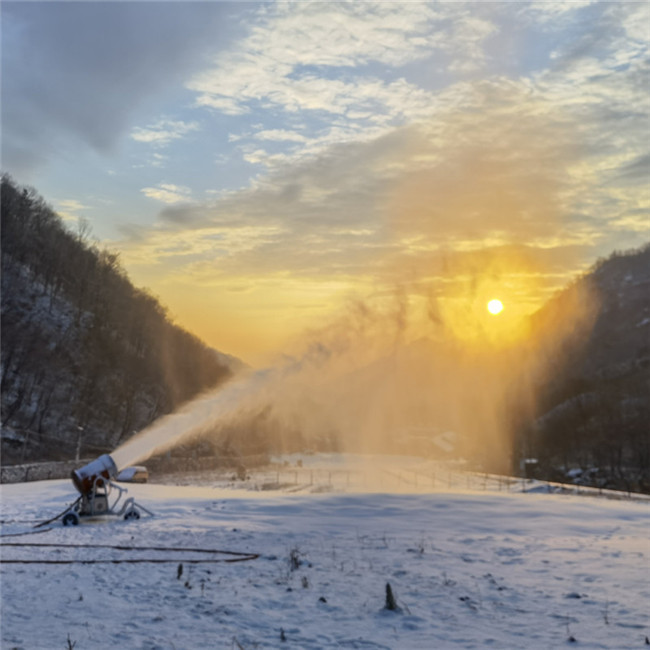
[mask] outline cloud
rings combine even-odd
[[[169,160],[169,156],[164,155],[159,153],[153,153],[150,161],[149,165],[153,167],[162,167]]]
[[[551,1],[545,0],[534,0],[531,2],[523,4],[518,9],[520,11],[532,14],[535,18],[543,23],[564,19],[566,14],[570,12],[574,12],[590,5],[594,4],[597,0],[555,0]]]
[[[138,142],[147,143],[162,147],[173,141],[181,138],[185,135],[199,129],[199,124],[195,122],[174,121],[172,120],[162,119],[157,122],[147,127],[137,127],[131,131],[131,138]]]
[[[166,183],[162,183],[155,187],[146,187],[141,189],[142,193],[149,198],[168,204],[183,203],[187,203],[191,201],[191,192],[190,188]]]
[[[85,205],[79,201],[75,199],[66,199],[57,202],[57,205],[66,210],[74,211],[78,211],[84,209],[88,209],[89,206]]]
[[[321,111],[335,115],[364,117],[363,122],[419,116],[432,100],[431,95],[402,78],[386,81],[367,72],[372,63],[394,71],[405,65],[432,59],[436,53],[446,58],[451,71],[474,71],[486,62],[482,44],[498,29],[489,19],[463,7],[412,2],[406,12],[401,5],[388,3],[335,4],[331,3],[279,4],[268,8],[245,39],[234,49],[220,55],[211,68],[193,77],[186,86],[197,94],[197,105],[232,115],[250,113],[258,107],[271,105],[290,113],[301,111]]]
[[[515,84],[495,83],[474,87],[474,97],[481,110],[471,103],[464,112],[456,109],[409,127],[398,128],[371,141],[334,144],[306,160],[285,160],[249,188],[221,196],[216,202],[174,207],[162,211],[163,222],[156,237],[173,236],[183,230],[207,256],[190,272],[208,277],[246,273],[352,278],[370,275],[384,282],[424,273],[428,263],[442,252],[509,245],[572,246],[579,244],[569,228],[561,228],[563,176],[573,159],[570,124],[560,117],[550,121],[543,105],[530,99],[527,87]],[[265,236],[251,239],[250,247],[228,246],[232,239],[263,226]],[[213,246],[220,251],[211,259],[204,238],[217,232],[223,237]],[[518,105],[518,121],[514,125],[508,107]]]
[[[468,11],[457,18],[453,36],[443,48],[454,55],[452,61],[449,66],[449,70],[453,72],[469,73],[479,70],[484,67],[486,60],[484,49],[485,42],[488,37],[493,36],[498,30],[493,22],[475,15]]]
[[[46,161],[57,159],[79,142],[101,152],[107,152],[122,134],[130,129],[132,116],[149,100],[171,84],[178,84],[202,63],[205,53],[230,41],[222,16],[235,10],[231,5],[210,3],[44,2],[7,2],[2,5],[2,87],[3,167],[17,175],[27,174]]]
[[[646,184],[650,178],[650,153],[646,153],[641,155],[622,165],[614,171],[615,177],[612,182],[635,185],[642,184]]]
[[[635,211],[632,214],[624,215],[612,221],[611,224],[613,228],[622,230],[628,232],[635,232],[642,236],[646,236],[650,230],[650,220],[649,213],[650,205],[646,205],[643,210]]]
[[[266,130],[261,130],[256,133],[254,137],[259,140],[281,142],[292,142],[305,143],[309,141],[307,137],[296,132],[280,129],[268,129]]]
[[[57,212],[65,221],[76,222],[81,218],[79,212],[91,209],[90,206],[84,204],[76,199],[64,199],[55,202],[55,208]]]
[[[610,248],[626,248],[638,243],[639,225],[648,214],[649,205],[647,183],[648,138],[644,136],[650,128],[650,99],[647,92],[649,73],[647,32],[644,38],[639,27],[650,23],[650,7],[642,4],[610,4],[591,6],[589,15],[594,32],[600,35],[600,39],[590,41],[590,47],[573,50],[563,56],[562,65],[551,67],[536,77],[536,94],[561,109],[574,120],[576,142],[580,145],[579,157],[568,170],[570,181],[564,191],[565,202],[600,234],[600,240],[608,242]]]
[[[360,132],[348,120],[320,132],[260,127],[237,141],[248,161],[266,165],[267,173],[256,177],[249,188],[221,194],[216,202],[166,208],[154,237],[174,236],[181,231],[202,250],[201,256],[184,269],[195,283],[211,283],[243,276],[296,278],[347,281],[352,285],[371,281],[382,285],[405,282],[415,286],[425,278],[447,278],[450,261],[459,256],[479,262],[483,251],[507,257],[513,277],[537,275],[537,296],[559,285],[584,264],[584,258],[610,231],[638,237],[647,148],[638,136],[643,130],[643,86],[635,81],[641,61],[630,53],[630,64],[622,72],[612,63],[622,55],[606,48],[597,62],[588,57],[570,68],[550,69],[529,78],[512,79],[496,76],[482,80],[456,82],[434,93],[398,80],[399,92],[387,92],[392,85],[366,79],[358,84],[355,101],[348,92],[351,110],[375,95],[386,110],[386,121]],[[261,237],[252,237],[250,247],[228,246],[245,229],[252,232],[263,223],[266,229]],[[275,154],[259,145],[291,144],[291,149]],[[405,115],[404,126],[390,125],[390,116]],[[221,237],[211,256],[208,235]],[[619,191],[617,178],[625,179],[626,191]],[[613,114],[617,129],[605,128]],[[327,102],[332,110],[338,104],[333,95]],[[416,102],[408,96],[414,87]]]

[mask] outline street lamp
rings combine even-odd
[[[84,430],[84,427],[80,426],[77,427],[78,431],[78,439],[76,448],[76,452],[75,461],[79,461],[80,459],[80,453],[82,434]]]

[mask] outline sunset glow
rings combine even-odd
[[[181,324],[213,346],[258,365],[279,352],[278,347],[342,309],[351,300],[372,301],[396,295],[407,320],[422,311],[422,325],[407,324],[414,337],[438,335],[442,328],[464,339],[513,338],[519,322],[598,258],[639,244],[639,233],[647,232],[647,127],[647,90],[639,83],[648,55],[649,3],[598,3],[587,1],[556,3],[329,3],[4,3],[2,12],[3,170],[43,194],[73,230],[85,222],[100,245],[116,251],[134,284],[149,288]],[[497,294],[507,309],[485,308]]]

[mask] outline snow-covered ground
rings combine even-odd
[[[650,630],[650,503],[573,495],[464,490],[459,486],[434,491],[422,481],[410,487],[395,474],[401,489],[361,487],[348,476],[329,487],[319,483],[317,471],[333,472],[313,458],[301,463],[311,481],[274,490],[268,476],[239,483],[249,489],[234,489],[230,483],[204,477],[200,485],[147,484],[129,486],[129,494],[156,514],[136,521],[107,521],[63,528],[59,523],[45,532],[24,536],[6,536],[30,530],[30,523],[52,517],[77,496],[70,480],[2,486],[2,559],[88,560],[160,559],[169,563],[39,564],[3,564],[1,568],[2,647],[30,650],[117,648],[133,649],[374,648],[410,649],[480,648],[547,649],[564,647],[625,649],[645,647]],[[109,546],[208,549],[260,555],[248,561],[189,563],[189,559],[234,559],[238,556],[169,550],[127,551]],[[386,583],[390,584],[400,610],[386,610]],[[27,543],[88,545],[80,548],[22,546]]]

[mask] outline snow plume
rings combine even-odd
[[[264,398],[285,431],[300,431],[304,445],[320,448],[319,441],[335,441],[339,450],[351,452],[422,454],[432,456],[463,457],[486,469],[503,472],[511,468],[515,432],[532,416],[538,388],[571,359],[562,351],[586,335],[594,322],[596,300],[586,283],[576,284],[543,319],[520,318],[517,325],[503,323],[505,340],[499,338],[490,319],[498,320],[481,305],[487,324],[482,325],[470,310],[464,323],[459,325],[457,312],[450,312],[434,300],[418,301],[402,289],[376,303],[354,301],[343,316],[307,337],[306,353],[282,379],[264,384]]]
[[[312,449],[370,453],[395,453],[461,457],[486,470],[505,471],[511,469],[514,431],[533,412],[536,388],[550,372],[559,372],[558,352],[570,337],[582,337],[593,322],[594,302],[578,282],[533,326],[528,319],[519,325],[525,332],[516,338],[507,327],[508,341],[499,341],[492,332],[480,330],[467,338],[467,328],[476,327],[471,312],[460,329],[457,315],[442,308],[431,298],[419,302],[402,289],[369,301],[351,300],[345,310],[329,323],[304,335],[294,356],[283,356],[271,368],[242,375],[214,392],[202,396],[179,411],[157,421],[111,454],[120,468],[165,451],[194,437],[205,437],[220,445],[227,439],[234,448],[256,445],[257,449],[277,453]]]
[[[231,416],[250,396],[255,394],[268,378],[268,372],[261,371],[240,377],[214,392],[207,393],[188,403],[177,412],[160,418],[115,450],[111,455],[119,470],[145,460],[153,455],[167,451],[189,437],[198,433],[207,426],[216,421]]]
[[[514,430],[535,404],[535,388],[551,373],[562,370],[557,352],[563,344],[581,339],[593,322],[595,302],[585,282],[577,282],[533,320],[522,310],[523,298],[539,288],[540,278],[556,273],[557,261],[530,247],[503,246],[473,251],[440,251],[413,262],[413,281],[401,281],[388,290],[389,278],[378,284],[375,293],[363,299],[351,298],[330,321],[304,334],[291,346],[291,354],[281,356],[270,368],[242,375],[154,423],[112,454],[119,468],[169,449],[193,436],[203,435],[219,443],[226,438],[233,446],[275,452],[305,449],[436,454],[442,451],[435,438],[454,431],[454,455],[472,458],[488,469],[503,470],[509,467]],[[505,308],[497,317],[488,313],[486,303],[494,297],[503,300]]]
[[[218,440],[225,427],[236,427],[239,422],[247,422],[258,413],[266,413],[276,422],[280,430],[274,437],[274,451],[282,451],[286,441],[283,430],[300,428],[300,438],[308,443],[315,440],[326,431],[340,437],[339,428],[327,429],[338,422],[331,421],[327,414],[332,406],[331,386],[357,368],[366,365],[381,354],[382,349],[377,329],[378,315],[357,300],[347,317],[321,331],[312,333],[300,354],[291,356],[283,354],[272,367],[254,372],[243,373],[229,383],[190,402],[176,412],[161,418],[122,445],[111,454],[116,464],[120,469],[166,451],[192,438],[204,437]],[[364,346],[359,344],[363,337],[367,340]],[[345,427],[345,436],[351,427]]]

